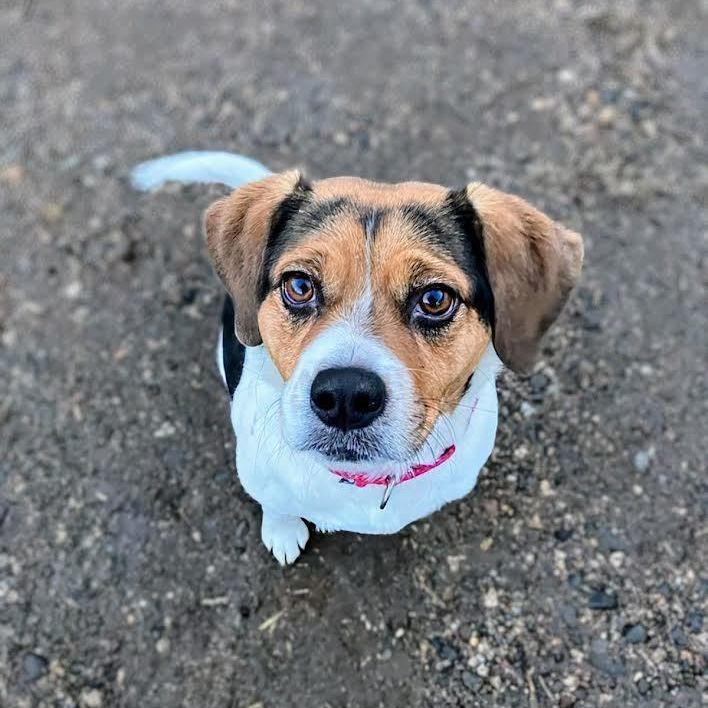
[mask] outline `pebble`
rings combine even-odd
[[[483,604],[485,608],[489,609],[493,609],[499,606],[498,597],[496,589],[492,587],[485,594],[483,598]]]
[[[598,123],[601,127],[611,127],[616,122],[617,118],[617,110],[611,106],[604,106],[599,112],[597,117]]]
[[[563,603],[560,607],[560,616],[564,623],[570,627],[575,627],[578,623],[577,615],[577,611],[575,607],[567,603]]]
[[[643,625],[638,623],[639,624],[626,624],[622,630],[622,635],[627,642],[634,644],[644,643],[647,638],[647,634]]]
[[[677,625],[672,628],[670,635],[671,639],[675,646],[679,648],[683,648],[687,646],[688,642],[686,635],[682,628]]]
[[[532,375],[529,381],[529,385],[534,393],[539,394],[543,392],[547,387],[549,383],[549,378],[545,375],[540,373]]]
[[[589,654],[589,660],[592,666],[606,674],[613,677],[619,677],[625,675],[625,669],[624,665],[620,659],[610,654],[608,641],[604,639],[596,639],[592,641]]]
[[[22,662],[23,680],[28,683],[32,683],[38,680],[47,673],[49,664],[48,660],[44,656],[30,652],[25,655]]]
[[[528,419],[532,417],[536,414],[536,407],[526,401],[522,401],[520,408],[521,413],[524,418]]]
[[[85,689],[81,692],[80,701],[81,705],[86,708],[101,708],[103,705],[103,697],[100,691],[96,689]]]
[[[155,438],[160,439],[173,436],[175,434],[176,430],[175,426],[168,422],[163,422],[159,428],[154,431],[153,435]]]
[[[431,643],[441,659],[452,662],[456,661],[458,657],[458,652],[456,648],[449,643],[442,637],[436,636],[431,639]]]
[[[554,537],[560,542],[564,542],[568,540],[573,536],[574,530],[562,527],[560,527],[553,532]]]
[[[588,600],[588,608],[595,610],[615,610],[618,606],[618,597],[613,593],[609,593],[602,590],[597,590],[592,592]]]
[[[483,679],[479,676],[474,674],[469,671],[464,671],[462,674],[462,683],[468,690],[477,692],[483,684]]]
[[[701,632],[703,627],[703,614],[698,610],[693,610],[688,613],[686,618],[686,622],[688,626],[691,633],[696,634]]]
[[[604,528],[599,530],[596,537],[601,550],[605,552],[628,551],[628,544],[617,535],[608,529]]]
[[[651,447],[650,449],[637,451],[633,458],[633,464],[636,471],[643,473],[649,469],[653,455],[653,450]]]

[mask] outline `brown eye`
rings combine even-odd
[[[283,299],[286,305],[293,307],[299,307],[310,304],[315,300],[315,289],[311,279],[307,276],[301,273],[293,273],[286,276],[282,283],[281,290]]]
[[[420,298],[416,309],[422,314],[429,317],[438,318],[446,317],[452,310],[455,303],[455,298],[451,291],[446,288],[436,286],[425,291]]]

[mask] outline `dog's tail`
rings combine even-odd
[[[170,181],[186,183],[219,183],[235,188],[245,183],[260,179],[270,174],[269,170],[259,162],[245,156],[219,151],[186,151],[144,162],[136,166],[131,173],[131,182],[134,188],[143,191],[151,191]]]

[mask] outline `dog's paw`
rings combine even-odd
[[[309,532],[307,526],[299,517],[272,513],[264,510],[261,529],[261,536],[263,543],[281,565],[292,564],[300,554],[301,549],[304,549],[309,537]]]

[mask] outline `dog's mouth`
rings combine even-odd
[[[304,446],[307,450],[317,453],[329,463],[334,464],[340,463],[357,465],[364,464],[377,465],[381,463],[396,461],[385,450],[384,442],[378,434],[368,430],[354,430],[345,432],[339,431],[328,432],[325,436],[321,434],[311,436]]]

